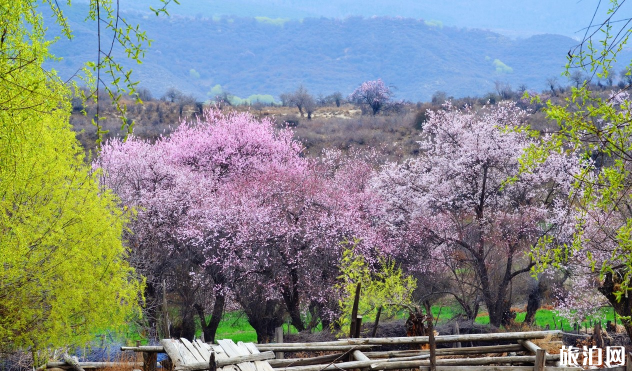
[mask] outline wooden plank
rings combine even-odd
[[[234,357],[242,355],[241,352],[233,341],[229,339],[222,339],[224,340],[219,340],[217,341],[218,343],[222,348],[228,357]]]
[[[240,341],[236,344],[239,350],[242,351],[242,355],[251,355],[252,353],[252,352],[248,346],[244,342]],[[259,353],[258,349],[254,348],[258,351],[256,352]]]
[[[370,361],[370,359],[364,354],[359,350],[355,350],[352,354],[354,358],[358,361]]]
[[[518,343],[524,347],[526,349],[533,354],[536,354],[537,350],[541,349],[541,348],[532,342],[528,340],[518,340]]]
[[[222,368],[216,370],[218,371],[239,371],[241,370],[234,365],[228,365]]]
[[[207,344],[202,342],[198,339],[196,339],[193,343],[193,344],[200,353],[204,359],[204,361],[209,361],[210,359],[211,353]]]
[[[179,341],[176,341],[175,344],[177,345],[178,349],[179,350],[183,360],[183,365],[186,364],[191,364],[199,362],[197,358],[188,350],[185,344]]]
[[[268,351],[267,352],[255,354],[251,354],[242,356],[233,357],[223,360],[217,362],[218,367],[223,367],[230,364],[237,364],[247,362],[262,361],[274,358],[274,352]]]
[[[414,360],[412,361],[398,361],[394,362],[376,361],[355,361],[338,363],[326,366],[322,365],[277,368],[276,371],[321,371],[319,370],[332,371],[342,369],[352,369],[369,367],[374,370],[409,369],[430,366],[430,360]],[[531,363],[535,362],[535,356],[512,356],[508,357],[489,357],[471,358],[449,359],[439,359],[435,362],[437,366],[464,366],[462,365],[474,366],[478,365],[485,366],[501,363]],[[552,361],[559,360],[559,355],[548,355],[545,360]]]
[[[349,342],[345,340],[339,340],[335,341],[315,342],[289,343],[277,344],[273,343],[255,344],[261,351],[261,347],[270,347],[278,345],[300,347],[298,348],[313,346],[350,346]],[[353,339],[355,344],[361,343],[366,339],[362,338],[363,339]]]
[[[437,366],[436,369],[438,371],[533,371],[533,366],[495,366],[491,365],[489,366]],[[545,371],[583,371],[583,369],[579,367],[557,367],[547,366]],[[418,371],[429,371],[431,367],[420,367]]]
[[[156,345],[158,346],[121,346],[120,349],[122,351],[146,352],[150,352],[165,353],[164,348],[160,345]]]
[[[205,360],[201,353],[199,351],[189,340],[185,338],[181,338],[180,340],[181,342],[184,346],[195,359],[196,362],[206,362],[208,365],[208,360]]]
[[[537,360],[535,356],[510,356],[506,357],[488,357],[472,358],[450,359],[438,359],[435,364],[445,366],[451,365],[454,366],[460,366],[469,365],[474,366],[478,365],[483,366],[502,363],[533,363]],[[384,362],[375,363],[370,366],[372,370],[382,370],[395,369],[414,368],[424,366],[430,366],[430,361],[422,360],[416,360],[412,361]],[[543,359],[550,361],[554,361],[559,360],[559,355],[548,355]]]
[[[478,334],[448,335],[434,337],[436,343],[451,343],[456,342],[479,341],[517,340],[520,339],[542,339],[548,336],[560,334],[560,331],[533,331],[529,332],[516,332],[500,333]],[[429,343],[429,336],[416,336],[414,337],[402,337],[380,338],[345,339],[339,341],[351,344],[425,344]]]
[[[502,353],[514,351],[524,351],[524,346],[517,344],[510,344],[506,345],[486,346],[458,348],[440,348],[436,350],[436,355],[456,355],[475,354],[498,353]],[[412,356],[425,354],[429,354],[429,350],[408,350],[404,351],[388,351],[362,352],[371,359],[390,358]]]
[[[256,354],[251,354],[242,356],[232,357],[228,357],[220,360],[216,360],[216,364],[217,368],[221,368],[230,365],[237,365],[241,370],[248,369],[255,369],[254,364],[251,362],[257,361],[261,361],[274,358],[274,353],[270,351],[262,353]],[[202,370],[209,369],[209,362],[196,362],[198,363],[187,364],[177,367],[176,370]]]
[[[160,342],[166,352],[171,360],[175,368],[182,365],[186,363],[185,362],[182,355],[181,355],[177,341],[170,339],[162,339]]]
[[[251,343],[253,342],[247,342],[249,343],[244,343],[246,347],[247,347],[251,354],[256,354],[260,353],[258,349],[255,344]]]
[[[212,351],[215,355],[216,360],[225,359],[229,358],[224,349],[219,345],[210,345]]]
[[[320,364],[327,364],[334,361],[342,359],[343,354],[339,353],[338,354],[334,354],[315,357],[305,358],[281,359],[275,359],[267,361],[269,365],[275,368],[284,367],[300,366]]]
[[[143,362],[79,362],[80,366],[85,369],[110,368],[123,368],[127,369],[134,368],[143,368]],[[49,362],[45,364],[46,370],[57,369],[65,369],[63,370],[71,369],[71,366],[64,362]],[[41,366],[36,370],[43,370],[45,366]]]
[[[252,356],[250,352],[247,347],[243,346],[243,343],[239,346],[229,339],[217,341],[231,358],[236,358],[242,356]],[[242,371],[257,371],[257,370],[254,364],[250,362],[243,362],[243,361],[235,365]],[[274,358],[273,353],[271,358]],[[261,354],[266,354],[265,352]]]
[[[254,363],[257,369],[257,371],[274,371],[274,370],[268,362],[269,361],[255,361]]]
[[[376,345],[339,345],[335,346],[331,345],[321,346],[299,346],[289,345],[292,343],[288,343],[276,344],[270,343],[263,345],[260,344],[256,347],[261,351],[275,351],[294,352],[307,351],[311,352],[320,351],[339,351],[362,350],[373,349]]]

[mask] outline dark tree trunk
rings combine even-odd
[[[157,295],[155,285],[151,282],[147,282],[145,292],[146,302],[150,304],[145,308],[145,316],[148,321],[148,327],[156,329],[157,327],[157,319],[158,315],[157,310],[160,299]]]
[[[298,288],[299,283],[298,280],[298,272],[294,269],[290,269],[290,287],[285,287],[282,292],[282,294],[287,310],[291,320],[292,325],[300,332],[306,330],[302,320],[300,310],[300,298]]]
[[[318,324],[320,321],[320,315],[321,309],[319,304],[314,302],[312,302],[309,307],[309,310],[311,317],[306,329],[311,332]]]
[[[527,311],[526,316],[524,322],[529,325],[532,325],[535,319],[536,312],[540,307],[542,299],[543,294],[546,289],[546,285],[545,285],[543,280],[539,280],[537,284],[533,288],[528,297],[527,307]]]
[[[609,272],[605,276],[603,284],[598,288],[599,292],[603,294],[613,307],[616,312],[621,318],[622,324],[625,328],[629,338],[632,339],[632,321],[629,319],[632,315],[632,295],[622,295],[618,302],[615,294],[620,286],[621,282],[620,276],[616,271],[613,277],[613,273]]]
[[[221,318],[223,314],[225,302],[225,297],[222,293],[215,294],[215,300],[210,320],[207,323],[205,316],[204,310],[202,306],[198,304],[195,305],[195,308],[198,314],[201,324],[204,335],[205,342],[212,343],[215,341],[215,337]]]
[[[190,341],[192,341],[194,337],[195,333],[195,323],[193,314],[191,310],[184,309],[184,312],[181,318],[181,322],[178,326],[173,326],[170,330],[171,335],[176,338],[185,338]]]
[[[258,343],[268,343],[274,340],[275,329],[283,324],[283,307],[277,301],[267,301],[265,302],[252,305],[244,309],[248,318],[249,323],[256,331]]]

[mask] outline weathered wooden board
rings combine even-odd
[[[197,340],[191,342],[183,338],[178,340],[166,339],[161,341],[162,347],[172,360],[176,371],[206,370],[210,368],[210,364],[211,354],[214,354],[215,361],[217,366],[217,371],[273,371],[272,367],[264,360],[274,358],[274,354],[270,352],[261,353],[254,344],[240,342],[236,345],[231,339],[219,340],[217,345],[208,344]],[[234,362],[231,358],[235,358]]]

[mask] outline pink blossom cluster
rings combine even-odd
[[[348,100],[357,104],[370,107],[374,115],[384,108],[390,101],[392,96],[392,92],[384,83],[381,79],[373,81],[367,81],[363,83],[357,88],[355,89],[353,93],[349,95]]]
[[[277,130],[270,119],[257,120],[248,113],[224,113],[211,109],[195,122],[184,122],[168,137],[161,138],[154,143],[132,137],[125,142],[114,140],[104,146],[94,166],[103,169],[102,182],[115,191],[124,205],[135,208],[138,214],[132,225],[130,240],[137,248],[175,256],[183,251],[193,251],[200,264],[191,274],[214,277],[216,290],[230,291],[243,306],[264,301],[283,303],[297,328],[301,326],[301,314],[311,305],[323,313],[337,304],[332,290],[338,274],[337,266],[341,253],[341,242],[346,239],[361,238],[368,252],[371,240],[376,239],[371,229],[372,215],[378,213],[375,196],[367,186],[373,169],[360,155],[348,157],[334,151],[325,152],[322,161],[304,158],[300,144],[292,139],[293,133],[290,129]]]
[[[448,102],[442,110],[429,113],[429,119],[424,126],[424,136],[420,143],[421,155],[400,164],[392,164],[385,167],[373,181],[373,185],[388,205],[389,224],[402,256],[420,256],[424,258],[411,260],[419,270],[437,274],[450,268],[452,273],[474,272],[474,282],[467,282],[476,288],[488,309],[492,323],[499,326],[502,314],[508,310],[510,282],[519,275],[529,273],[535,262],[526,255],[531,248],[541,242],[556,244],[573,241],[574,221],[569,219],[569,195],[572,190],[573,174],[578,169],[578,162],[573,157],[562,154],[551,156],[544,165],[529,173],[520,173],[520,159],[524,149],[537,142],[523,131],[517,130],[525,124],[525,112],[512,103],[504,102],[476,112],[470,109],[456,110]]]

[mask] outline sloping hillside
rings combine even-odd
[[[138,12],[125,15],[131,23],[140,23],[154,41],[142,65],[132,66],[138,79],[158,97],[171,85],[202,100],[215,95],[219,87],[241,97],[257,94],[277,95],[292,90],[302,83],[313,94],[328,94],[338,90],[347,95],[362,81],[380,78],[395,87],[397,98],[411,100],[428,100],[436,90],[442,90],[455,97],[482,94],[494,90],[494,81],[499,80],[515,87],[524,84],[531,89],[545,89],[545,78],[560,75],[566,60],[566,54],[576,41],[560,35],[543,35],[514,40],[489,31],[439,26],[423,20],[400,18],[365,18],[355,17],[343,19],[309,18],[299,21],[258,18],[157,17]],[[53,65],[64,76],[71,76],[84,60],[94,59],[96,52],[96,37],[93,31],[77,22],[83,9],[76,3],[70,12],[76,37],[72,42],[61,41],[54,49],[64,60]]]

